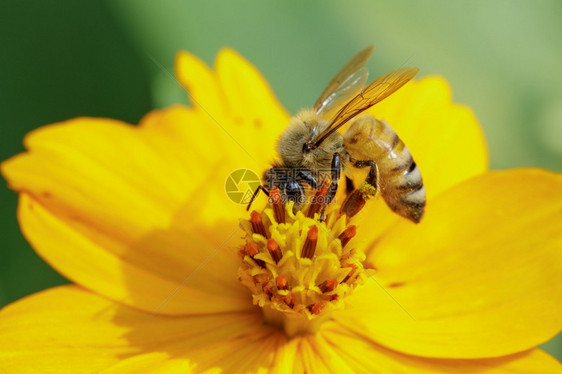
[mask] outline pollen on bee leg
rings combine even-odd
[[[254,211],[251,212],[250,216],[251,216],[250,220],[252,227],[254,233],[261,235],[266,238],[267,238],[266,230],[262,221],[262,215],[258,212],[254,210]]]
[[[318,236],[318,227],[316,226],[312,226],[308,232],[307,237],[303,246],[301,253],[301,258],[307,258],[311,259],[314,255],[316,248]]]
[[[282,203],[282,199],[279,187],[275,186],[271,188],[269,196],[273,209],[275,219],[279,223],[285,223],[285,209]]]

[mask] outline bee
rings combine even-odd
[[[347,196],[340,210],[350,217],[358,213],[368,199],[379,193],[392,211],[416,223],[420,222],[424,212],[425,202],[425,189],[420,171],[408,149],[389,124],[370,115],[361,113],[392,94],[413,78],[418,72],[418,68],[401,68],[379,77],[365,87],[368,75],[366,64],[373,51],[373,46],[369,46],[352,58],[329,83],[311,109],[304,109],[291,119],[290,123],[278,140],[277,147],[280,160],[263,174],[263,185],[255,191],[248,208],[261,189],[266,193],[274,186],[279,188],[283,201],[294,201],[294,211],[302,209],[309,189],[318,189],[322,181],[331,180],[325,196],[325,205],[335,197],[342,170],[346,177]],[[351,176],[352,168],[368,168],[367,178],[360,188],[354,188]],[[349,122],[349,127],[342,136],[337,130]]]

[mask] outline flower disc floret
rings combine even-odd
[[[339,206],[332,204],[326,209],[325,219],[321,220],[321,213],[313,213],[311,218],[302,211],[293,212],[293,204],[289,203],[279,210],[279,204],[273,204],[261,213],[254,211],[250,214],[250,219],[241,221],[241,226],[246,234],[245,243],[240,250],[241,264],[239,271],[239,280],[250,289],[253,297],[253,303],[263,308],[267,320],[278,312],[282,314],[281,319],[302,318],[306,321],[328,318],[333,310],[343,308],[345,298],[353,291],[356,286],[364,281],[364,273],[361,269],[366,254],[354,247],[355,226],[349,224],[346,216],[339,213]]]

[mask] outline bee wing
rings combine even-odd
[[[350,120],[362,112],[389,96],[396,91],[415,76],[420,69],[415,68],[403,68],[393,71],[378,78],[371,83],[356,96],[340,109],[331,119],[327,128],[321,133],[317,137],[315,141],[316,146],[323,142],[326,138]]]
[[[372,45],[361,51],[350,60],[335,76],[326,87],[317,100],[313,107],[317,113],[325,118],[330,118],[333,111],[339,109],[340,104],[344,103],[362,90],[368,78],[368,71],[365,66],[374,49]]]
[[[366,67],[363,68],[350,75],[342,82],[340,86],[336,87],[336,90],[329,95],[321,104],[318,108],[315,107],[317,114],[326,119],[330,119],[341,106],[346,103],[360,92],[363,88],[368,78],[368,71]]]

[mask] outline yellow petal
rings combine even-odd
[[[325,327],[317,338],[318,345],[327,351],[331,350],[338,360],[344,360],[353,373],[461,373],[518,373],[533,374],[562,373],[562,365],[549,355],[537,349],[499,358],[479,359],[436,359],[411,356],[396,352],[376,344],[350,332],[335,323]]]
[[[350,367],[344,359],[336,354],[331,347],[327,346],[324,340],[319,339],[317,335],[299,335],[280,345],[272,367],[271,373],[279,374],[292,373],[353,373]]]
[[[326,322],[316,335],[297,336],[280,346],[270,373],[415,373],[454,373],[458,372],[469,373],[537,373],[562,373],[562,366],[555,359],[542,351],[537,349],[499,358],[483,359],[440,359],[411,356],[388,349],[356,334],[335,322]]]
[[[219,128],[223,133],[219,138],[224,138],[227,142],[220,141],[209,149],[208,152],[219,152],[239,161],[238,168],[253,168],[259,175],[275,155],[275,141],[289,121],[289,116],[277,99],[263,77],[255,67],[233,50],[226,48],[219,52],[214,70],[208,69],[200,59],[186,52],[179,53],[176,60],[176,72],[178,79],[188,90],[191,100],[195,104],[195,108],[206,115],[210,120],[208,125],[194,130],[191,136],[196,135],[213,139],[212,133]],[[211,133],[205,133],[210,126],[216,127]]]
[[[12,373],[98,373],[105,369],[109,372],[188,372],[189,367],[196,371],[211,370],[230,372],[238,366],[249,372],[270,366],[278,344],[285,339],[276,330],[263,326],[260,311],[185,317],[168,317],[148,314],[118,304],[74,286],[62,286],[33,295],[6,307],[0,313],[0,371]]]
[[[236,279],[236,262],[231,245],[236,241],[227,242],[221,247],[214,247],[197,235],[186,235],[173,230],[156,230],[138,238],[137,242],[125,243],[83,223],[79,219],[61,218],[47,210],[44,206],[26,194],[21,194],[19,209],[19,219],[25,236],[39,254],[64,275],[75,282],[120,302],[151,312],[170,314],[186,314],[209,313],[237,310],[246,310],[252,306],[247,291]],[[224,231],[214,234],[227,236],[229,232]]]
[[[177,53],[175,61],[175,75],[177,79],[187,92],[191,101],[194,106],[203,111],[207,111],[210,115],[222,118],[226,113],[226,99],[215,77],[215,73],[198,57],[186,51],[181,51]]]
[[[185,349],[189,354],[179,353],[171,355],[163,353],[148,353],[128,358],[102,372],[106,374],[131,373],[145,372],[150,373],[236,373],[268,373],[280,345],[286,341],[285,337],[277,330],[260,325],[256,325],[253,331],[249,332],[247,336],[229,337],[223,341],[215,341],[211,343]],[[197,342],[196,336],[191,339]]]
[[[245,214],[245,205],[236,204],[228,196],[225,191],[225,183],[232,172],[241,169],[249,169],[255,172],[255,178],[259,179],[269,160],[253,159],[247,156],[234,139],[223,128],[224,121],[219,125],[205,113],[186,107],[177,105],[166,109],[152,111],[139,122],[143,135],[153,143],[161,143],[158,148],[161,155],[169,155],[167,159],[173,161],[174,167],[190,176],[190,189],[185,192],[193,191],[183,207],[177,214],[177,220],[192,221],[195,215],[198,221],[209,227],[220,221],[226,221],[237,222],[238,218]],[[161,178],[169,178],[166,174],[161,173]],[[247,188],[242,184],[240,188]]]
[[[425,220],[419,226],[402,221],[376,244],[368,261],[377,269],[373,277],[385,290],[372,281],[346,300],[346,309],[335,316],[337,320],[351,329],[388,347],[407,353],[429,357],[462,358],[496,357],[528,349],[548,340],[559,332],[562,319],[562,176],[535,168],[487,173],[459,185],[434,200]]]
[[[224,192],[224,181],[236,164],[223,165],[230,155],[213,152],[213,138],[198,136],[187,139],[170,134],[170,126],[181,123],[182,127],[193,127],[208,121],[208,117],[195,114],[190,110],[179,106],[147,115],[160,126],[138,128],[121,122],[107,119],[79,118],[35,130],[26,136],[25,144],[30,152],[21,154],[2,164],[2,171],[8,180],[11,188],[30,192],[53,205],[58,203],[68,210],[77,209],[71,205],[80,205],[89,216],[103,215],[103,228],[135,235],[140,231],[157,227],[168,227],[176,214],[188,203],[205,201],[209,195],[227,198]],[[224,217],[230,220],[238,220],[240,206],[223,202],[226,208],[219,211],[214,220]],[[222,167],[222,173],[218,175],[214,171]],[[216,190],[209,191],[209,186],[216,186]],[[111,214],[107,214],[111,206]]]
[[[422,174],[427,196],[427,209],[431,209],[433,198],[455,185],[487,170],[488,166],[488,152],[483,133],[477,119],[469,108],[452,102],[451,90],[447,82],[441,77],[433,76],[410,82],[388,98],[373,107],[369,112],[378,118],[385,119],[392,127],[408,147]],[[371,216],[377,217],[376,225],[371,225],[367,233],[362,234],[364,239],[376,240],[393,222],[403,219],[390,211],[380,198],[376,201],[368,203],[361,215],[367,225]]]
[[[258,70],[235,51],[227,48],[220,51],[217,58],[216,65],[217,77],[228,103],[230,118],[234,119],[240,129],[239,133],[244,140],[248,139],[250,144],[255,146],[256,157],[269,163],[275,155],[275,143],[279,135],[286,127],[289,121],[289,116],[276,98],[268,84]]]
[[[105,370],[101,371],[102,374],[114,374],[137,373],[166,374],[171,373],[186,374],[195,373],[196,364],[184,359],[175,359],[164,353],[146,353],[122,360],[118,363]]]
[[[168,137],[110,120],[80,118],[34,131],[26,137],[25,142],[30,151],[15,157],[2,164],[2,170],[12,188],[25,194],[21,199],[19,217],[23,232],[39,254],[64,275],[88,288],[125,303],[151,311],[158,309],[163,313],[193,313],[246,309],[246,292],[236,279],[238,263],[234,252],[240,236],[236,234],[237,220],[244,208],[229,201],[222,186],[215,181],[209,181],[209,169],[195,169],[198,158],[190,158],[190,151]],[[179,288],[181,290],[161,307],[162,302]],[[189,277],[187,284],[180,286]]]

